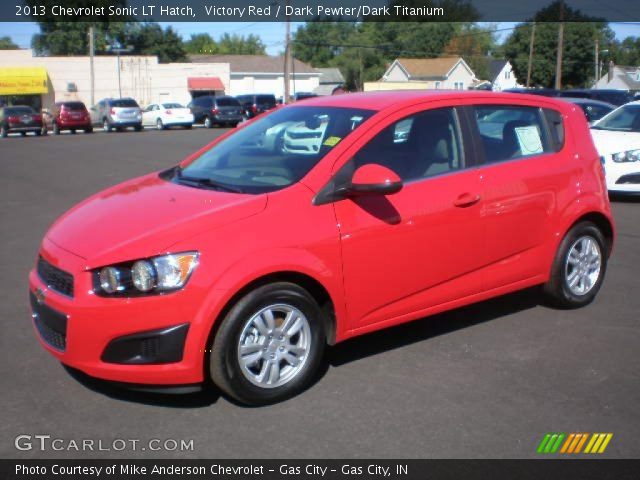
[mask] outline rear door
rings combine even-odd
[[[551,237],[558,196],[564,186],[568,186],[575,168],[562,150],[563,140],[546,118],[555,118],[562,129],[562,120],[557,112],[545,110],[537,106],[517,105],[484,104],[475,106],[467,110],[477,143],[475,150],[476,163],[480,164],[481,192],[480,212],[486,235],[486,249],[484,253],[486,265],[486,291],[545,275],[545,256],[541,254]]]
[[[339,201],[334,204],[342,243],[344,280],[351,328],[364,328],[383,321],[387,324],[399,323],[428,309],[479,292],[482,286],[480,270],[482,263],[483,239],[479,205],[479,177],[465,152],[460,115],[456,108],[422,108],[411,113],[397,114],[389,120],[388,126],[378,133],[351,158],[337,175],[349,179],[357,167],[370,163],[380,164],[396,172],[404,182],[402,190],[394,195],[361,197]]]

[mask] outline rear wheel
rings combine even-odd
[[[86,133],[93,133],[93,127],[87,127],[89,128],[85,128],[84,131]]]
[[[307,291],[292,283],[279,282],[260,287],[248,294],[236,303],[222,321],[211,348],[210,367],[212,381],[222,390],[235,399],[245,404],[258,405],[272,403],[289,398],[303,390],[313,379],[321,363],[326,341],[322,313],[317,303]]]
[[[108,133],[112,131],[112,129],[111,125],[107,119],[104,119],[103,122],[103,130]]]
[[[71,134],[76,134],[76,129],[71,129]]]
[[[210,117],[206,116],[204,120],[204,126],[207,128],[213,128],[213,123]]]
[[[8,128],[5,126],[7,125],[4,125],[0,126],[0,137],[5,138],[8,136]]]
[[[563,308],[577,308],[589,304],[596,296],[602,284],[606,272],[608,247],[607,242],[599,228],[591,222],[580,222],[567,233],[560,245],[552,268],[551,277],[543,289],[553,305]]]
[[[143,128],[141,124],[139,125],[135,125],[134,128],[135,131],[138,132],[142,131]]]

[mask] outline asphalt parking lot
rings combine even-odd
[[[0,139],[1,261],[0,291],[2,407],[0,411],[0,458],[124,457],[245,458],[534,458],[537,445],[546,432],[611,432],[615,435],[603,457],[640,458],[640,280],[640,201],[615,201],[613,205],[619,235],[603,289],[594,303],[583,310],[559,311],[540,305],[536,290],[525,291],[352,340],[328,350],[328,367],[317,383],[299,397],[277,405],[260,408],[239,407],[213,391],[186,396],[168,396],[126,392],[70,374],[38,345],[31,324],[27,293],[27,276],[47,227],[70,206],[98,190],[131,177],[173,165],[224,130],[189,130],[104,133]],[[13,440],[20,434],[45,434],[64,439],[142,439],[193,439],[194,450],[189,452],[111,451],[17,451]]]

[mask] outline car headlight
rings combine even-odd
[[[612,155],[613,161],[617,163],[632,162],[640,161],[640,149],[631,150],[617,153]]]
[[[198,252],[185,252],[183,253],[171,254],[114,265],[106,266],[94,272],[94,290],[97,294],[106,296],[155,294],[177,290],[184,287],[198,263]]]

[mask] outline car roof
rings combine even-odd
[[[602,101],[594,99],[581,97],[561,97],[562,100],[577,104],[588,104],[604,106],[614,108],[616,108],[616,106],[607,102]]]
[[[519,100],[551,103],[561,107],[568,103],[559,101],[554,97],[544,97],[543,101],[540,96],[515,93],[502,93],[486,91],[435,90],[434,90],[403,90],[399,91],[386,91],[364,92],[326,96],[319,96],[307,99],[299,106],[320,106],[358,108],[379,111],[402,104],[421,103],[425,101],[450,100],[454,103],[461,98],[470,99],[493,99],[516,104]]]

